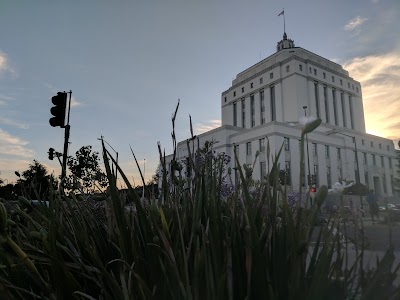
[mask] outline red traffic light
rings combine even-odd
[[[314,186],[311,187],[311,192],[314,193],[316,192],[316,187]]]
[[[67,93],[58,92],[57,95],[52,97],[52,102],[55,106],[52,107],[50,111],[51,113],[54,117],[50,118],[49,122],[51,126],[55,127],[59,126],[59,127],[63,128],[65,124],[65,117],[66,109],[67,97]]]

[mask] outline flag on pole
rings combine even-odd
[[[282,15],[284,15],[284,9],[279,15],[278,13],[278,17]]]

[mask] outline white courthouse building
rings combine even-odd
[[[385,197],[393,196],[393,181],[396,167],[396,156],[393,141],[366,133],[361,84],[357,81],[340,65],[295,45],[293,40],[288,39],[285,32],[282,40],[277,43],[277,52],[238,74],[230,87],[221,94],[222,126],[198,136],[201,145],[206,141],[215,141],[214,150],[225,153],[233,158],[236,150],[241,165],[253,163],[257,150],[261,151],[253,170],[253,179],[262,180],[267,169],[265,150],[268,140],[272,154],[276,155],[283,144],[283,149],[279,159],[281,168],[289,173],[291,187],[298,191],[300,186],[299,177],[300,167],[299,150],[300,128],[296,124],[301,116],[314,116],[322,119],[321,125],[313,132],[308,135],[308,154],[305,146],[305,173],[317,176],[317,186],[325,185],[329,187],[339,180],[355,181],[359,173],[361,183],[376,191],[378,195]],[[188,154],[186,140],[177,144],[177,157],[182,161]],[[234,167],[236,162],[232,159],[229,166]],[[167,156],[167,162],[171,160],[173,156]]]

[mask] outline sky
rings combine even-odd
[[[82,146],[91,145],[95,151],[101,152],[101,145],[98,139],[102,136],[118,152],[120,165],[133,184],[141,184],[131,151],[131,147],[145,172],[148,181],[155,172],[159,161],[157,141],[168,155],[172,150],[171,129],[171,117],[180,98],[180,103],[176,124],[177,141],[189,138],[189,114],[196,134],[219,126],[221,117],[220,102],[221,93],[230,87],[233,78],[240,72],[275,52],[277,43],[283,36],[283,18],[277,15],[285,8],[286,34],[298,46],[343,65],[354,79],[361,82],[367,132],[397,141],[400,136],[400,0],[304,0],[245,0],[172,0],[158,1],[48,0],[24,1],[0,0],[0,177],[10,182],[16,182],[15,171],[25,171],[35,158],[57,176],[60,172],[58,160],[48,160],[48,149],[52,147],[62,153],[65,130],[49,125],[51,97],[60,91],[72,91],[72,103],[70,119],[71,130],[69,154],[73,155]]]

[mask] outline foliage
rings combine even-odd
[[[15,192],[19,195],[23,194],[31,199],[47,199],[50,190],[53,190],[57,189],[57,182],[53,174],[48,174],[46,167],[37,160],[33,160],[33,163],[29,165],[28,169],[22,172],[22,174],[17,181],[17,185],[18,187]]]
[[[95,151],[92,151],[92,146],[83,146],[75,153],[75,157],[69,156],[67,160],[67,166],[71,173],[67,178],[65,187],[69,190],[74,191],[80,191],[86,193],[93,192],[100,189],[104,189],[108,185],[106,174],[100,169],[100,162],[99,153]]]
[[[0,288],[2,297],[8,299],[130,299],[345,299],[373,299],[378,291],[382,297],[395,299],[400,296],[400,288],[390,289],[397,269],[393,269],[393,249],[389,249],[375,270],[363,271],[363,249],[359,250],[355,263],[349,264],[344,250],[347,244],[335,230],[340,231],[340,222],[329,220],[328,225],[321,227],[315,245],[310,244],[316,216],[327,194],[326,186],[320,187],[313,205],[307,212],[299,203],[289,208],[285,187],[278,183],[277,171],[267,174],[267,180],[258,186],[254,186],[241,167],[236,168],[240,177],[241,187],[224,196],[221,189],[230,171],[223,172],[226,157],[213,152],[212,148],[198,148],[189,158],[193,176],[186,178],[182,177],[182,168],[177,162],[167,171],[165,158],[160,151],[162,186],[159,198],[150,198],[148,207],[143,205],[121,168],[117,165],[118,171],[128,188],[128,197],[135,205],[128,213],[124,205],[124,197],[117,188],[111,165],[117,163],[103,144],[103,158],[110,187],[103,207],[93,208],[94,203],[79,200],[74,196],[65,199],[55,192],[48,208],[44,205],[33,208],[25,198],[19,198],[19,206],[13,205],[11,215],[0,204]],[[279,170],[278,155],[272,159],[275,170]],[[275,178],[270,185],[270,175]]]

